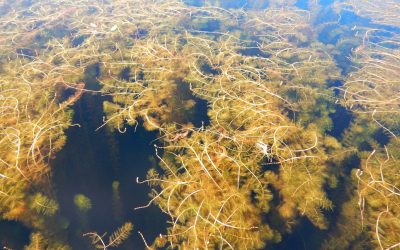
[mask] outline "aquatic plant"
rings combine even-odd
[[[40,193],[37,193],[33,195],[31,199],[30,206],[33,210],[34,209],[40,213],[42,213],[46,215],[52,215],[56,213],[58,209],[58,205],[55,200],[50,199],[44,195]]]
[[[0,186],[0,213],[2,218],[17,220],[38,230],[47,237],[48,220],[57,210],[58,206],[52,193],[48,189],[49,162],[56,152],[61,149],[65,142],[64,130],[70,125],[71,112],[68,111],[68,107],[72,102],[64,102],[54,94],[57,82],[51,83],[48,78],[39,76],[30,70],[33,65],[23,60],[18,59],[9,61],[3,68],[0,79],[0,107],[1,112],[0,119]]]
[[[399,246],[398,237],[398,213],[396,209],[398,204],[396,191],[398,187],[396,172],[398,172],[398,123],[398,89],[400,85],[398,81],[398,36],[387,31],[367,29],[364,35],[362,44],[354,50],[352,60],[356,68],[347,78],[343,86],[338,88],[342,91],[343,103],[355,113],[354,121],[344,134],[342,143],[350,149],[353,148],[361,161],[360,167],[353,170],[353,180],[346,185],[357,191],[349,194],[350,200],[343,205],[337,226],[337,230],[333,231],[325,245],[331,248],[337,246],[337,242],[341,241],[347,246],[351,244],[355,246],[368,246],[373,242],[374,247],[382,249],[392,249]],[[352,225],[343,222],[347,221],[357,221]],[[360,209],[356,209],[356,203]]]
[[[133,228],[133,224],[129,222],[128,222],[124,224],[110,235],[108,238],[107,244],[103,239],[106,234],[104,234],[101,236],[94,232],[91,232],[83,234],[83,236],[90,237],[92,241],[92,245],[97,249],[103,249],[105,250],[113,247],[117,247],[123,243],[130,235],[131,232]]]
[[[380,35],[380,31],[366,31],[364,39],[364,43],[356,49],[353,58],[354,62],[358,69],[347,78],[345,83],[341,88],[346,106],[361,115],[368,115],[373,122],[380,126],[393,136],[400,135],[398,130],[400,122],[399,120],[400,104],[399,100],[400,86],[399,78],[400,66],[399,56],[400,50],[398,45],[399,39],[396,35],[389,38]]]
[[[279,240],[279,234],[263,223],[262,214],[269,211],[268,201],[273,197],[266,188],[266,184],[257,166],[257,161],[241,154],[242,149],[225,139],[218,140],[218,136],[214,131],[191,130],[190,135],[162,148],[164,152],[160,159],[164,173],[161,177],[154,171],[150,171],[146,181],[154,188],[151,195],[152,199],[148,205],[138,208],[144,208],[155,202],[170,218],[171,225],[168,229],[168,235],[162,235],[155,241],[154,246],[160,247],[167,243],[173,248],[177,247],[190,248],[222,248],[227,247],[235,249],[248,248],[260,248],[265,244],[265,240],[274,241]],[[237,152],[231,151],[232,147],[236,148]]]
[[[140,68],[130,67],[126,72],[135,73],[125,79],[104,79],[105,90],[115,93],[114,103],[105,103],[105,110],[109,114],[108,125],[121,129],[126,120],[131,125],[137,124],[138,117],[142,117],[148,129],[157,129],[165,134],[166,149],[183,140],[191,133],[185,128],[180,131],[171,131],[168,124],[179,121],[166,119],[156,113],[162,106],[167,111],[174,110],[166,98],[172,94],[160,95],[153,84],[162,85],[165,90],[179,79],[179,84],[190,84],[192,92],[209,101],[211,108],[209,112],[215,136],[211,143],[217,143],[223,139],[239,145],[240,151],[227,147],[227,153],[243,152],[242,158],[252,155],[256,162],[251,166],[247,163],[243,163],[241,168],[247,168],[257,172],[261,170],[261,161],[274,159],[282,166],[279,175],[267,174],[260,185],[274,184],[284,198],[286,209],[280,209],[287,219],[296,217],[300,214],[307,215],[315,224],[322,228],[327,226],[321,210],[331,208],[331,202],[326,199],[323,189],[326,173],[324,152],[317,150],[319,132],[309,123],[308,130],[313,132],[302,133],[300,128],[289,120],[282,111],[282,107],[292,105],[279,92],[284,85],[290,87],[303,83],[309,87],[323,88],[326,80],[337,75],[337,71],[332,70],[333,64],[318,45],[312,51],[298,47],[301,42],[293,36],[306,37],[296,30],[277,41],[275,46],[258,48],[260,52],[275,55],[267,60],[261,57],[240,55],[245,48],[238,37],[227,34],[221,34],[216,41],[213,34],[201,36],[188,34],[165,38],[153,32],[148,32],[156,37],[146,44],[158,53],[149,53],[148,47],[136,46],[129,52],[136,62],[140,62]],[[205,244],[190,234],[191,229],[183,234],[184,240],[175,239],[173,232],[165,238],[172,244]],[[273,34],[281,32],[286,28],[274,20],[267,20],[277,26],[274,30],[259,30],[260,34]],[[150,103],[155,103],[152,119],[146,113]],[[215,209],[212,200],[205,200],[203,205],[211,210]],[[307,31],[307,19],[305,14],[301,25],[295,26]],[[152,75],[154,64],[161,65],[163,70]],[[159,194],[168,193],[168,188],[161,183]],[[260,21],[254,17],[249,22],[260,27]],[[226,244],[210,238],[210,244]],[[213,183],[217,183],[211,173],[207,175]],[[283,13],[273,10],[277,17],[283,17]],[[182,197],[184,190],[173,189]],[[311,99],[309,92],[302,91],[305,97]],[[229,245],[240,244],[229,238]],[[176,218],[180,211],[174,211],[171,217]],[[119,68],[115,73],[108,73],[115,76],[123,69]],[[159,201],[158,205],[165,211],[164,204]],[[235,234],[246,233],[246,230],[239,230]],[[137,72],[145,72],[138,79]],[[169,167],[170,172],[175,173],[174,167]],[[220,231],[225,240],[225,234],[233,234]],[[156,201],[163,198],[155,194]],[[181,227],[187,227],[191,224],[184,223]],[[171,82],[170,72],[175,75]],[[285,46],[290,46],[287,54]],[[258,248],[262,246],[257,244],[253,246]],[[182,182],[174,179],[173,183]],[[289,14],[297,14],[284,10]]]
[[[162,171],[150,170],[147,179],[139,182],[148,183],[153,189],[149,205],[153,203],[171,217],[167,232],[152,243],[151,247],[188,248],[244,248],[257,249],[280,240],[282,234],[290,232],[301,216],[306,216],[317,228],[326,229],[330,226],[324,213],[334,208],[326,193],[326,187],[334,188],[347,152],[351,152],[361,158],[360,170],[355,170],[347,188],[356,188],[357,194],[349,194],[351,200],[343,205],[338,225],[342,226],[334,236],[351,241],[367,242],[370,238],[378,248],[394,248],[398,246],[398,185],[397,180],[399,120],[399,38],[395,31],[371,30],[367,27],[339,27],[329,40],[342,38],[328,46],[319,42],[318,32],[313,25],[316,14],[295,8],[296,1],[268,1],[270,7],[260,12],[254,6],[266,6],[265,1],[176,1],[172,0],[90,1],[76,2],[68,0],[45,1],[17,1],[0,3],[0,192],[0,213],[2,218],[19,220],[35,228],[29,248],[56,249],[59,243],[53,242],[48,221],[56,214],[58,206],[51,188],[49,162],[67,141],[63,131],[71,125],[71,107],[86,91],[110,96],[103,105],[105,114],[103,126],[126,133],[125,127],[142,125],[148,130],[157,130],[161,134],[155,149]],[[369,1],[340,1],[333,5],[339,13],[350,10],[379,24],[398,26],[398,5],[392,1],[377,3]],[[342,137],[335,139],[325,134],[333,127],[332,117],[338,102],[354,113],[353,121]],[[96,247],[102,249],[119,245],[132,232],[132,224],[126,223],[112,235],[107,244],[98,233],[88,233]],[[196,97],[208,101],[210,124],[195,129],[189,116],[194,110]],[[73,201],[80,211],[85,212],[91,208],[91,202],[85,195],[77,194]],[[341,67],[338,57],[351,54],[353,71]],[[272,214],[279,214],[281,227],[263,219]],[[340,33],[353,30],[357,38],[345,41]],[[329,83],[344,78],[344,85],[331,89]],[[383,130],[388,136],[389,144],[375,137]],[[345,231],[361,225],[365,230],[346,235]],[[118,185],[113,183],[114,198],[118,200]],[[353,225],[343,224],[347,217],[357,221]],[[313,0],[308,6],[315,10],[319,8]],[[356,214],[358,198],[361,214]],[[347,52],[339,53],[343,46]]]
[[[59,242],[55,242],[49,239],[41,234],[36,232],[37,233],[32,233],[30,237],[30,241],[29,245],[25,246],[24,250],[48,250],[52,249],[63,250],[70,250],[69,246],[63,244]]]
[[[397,140],[393,140],[384,150],[374,151],[363,161],[362,168],[358,170],[354,173],[358,181],[358,203],[360,207],[361,217],[361,223],[366,226],[369,233],[373,235],[374,243],[381,248],[388,249],[392,249],[400,246],[400,220],[400,211],[398,207],[399,201],[399,189],[400,185],[398,176],[399,170],[399,151],[398,153],[399,144]]]
[[[368,18],[379,24],[389,25],[395,27],[400,27],[400,21],[398,17],[398,14],[400,10],[400,6],[398,2],[394,0],[382,1],[376,2],[378,1],[366,0],[362,1],[348,0],[343,1],[335,1],[334,6],[333,4],[335,10],[340,13],[342,11],[348,11],[360,16]]]
[[[399,153],[398,148],[399,144],[396,139],[392,139],[390,143],[383,148],[379,148],[370,152],[364,151],[360,168],[353,169],[352,174],[352,186],[349,188],[351,196],[350,200],[343,204],[341,213],[337,227],[332,233],[324,245],[328,249],[335,249],[338,247],[346,247],[350,245],[371,246],[371,242],[374,247],[381,249],[396,249],[399,245],[399,213],[398,204],[399,180],[398,176],[399,168]],[[355,223],[346,223],[350,221]]]
[[[91,209],[92,208],[92,204],[90,199],[86,196],[82,194],[77,194],[76,196],[75,194],[73,201],[75,205],[78,209],[80,211],[84,213]]]

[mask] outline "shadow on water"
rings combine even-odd
[[[19,222],[6,220],[1,220],[0,223],[0,245],[1,249],[23,249],[24,246],[29,244],[29,240],[30,230]]]

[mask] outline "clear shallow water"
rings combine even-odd
[[[158,144],[159,132],[149,132],[144,129],[141,120],[138,128],[128,127],[125,133],[111,132],[104,128],[97,130],[102,124],[104,120],[103,102],[111,98],[100,94],[85,93],[71,108],[74,112],[73,123],[80,126],[73,126],[66,131],[67,143],[51,162],[54,189],[60,208],[57,214],[58,227],[57,236],[70,244],[73,249],[90,249],[89,239],[81,237],[84,232],[95,231],[100,234],[113,231],[127,221],[133,222],[135,231],[118,249],[144,249],[144,244],[137,231],[141,232],[150,243],[159,233],[165,233],[168,217],[153,205],[145,209],[136,210],[133,208],[147,204],[150,188],[145,184],[136,184],[136,178],[144,179],[149,168],[157,168],[158,160],[155,156],[153,144]],[[343,39],[354,36],[357,31],[351,29],[356,26],[363,26],[372,29],[381,29],[400,34],[400,27],[378,24],[369,19],[348,11],[342,12],[340,18],[331,8],[332,1],[320,1],[322,7],[315,20],[315,25],[340,19],[338,23],[326,25],[319,31],[318,40],[324,44],[336,45]],[[302,218],[290,234],[283,234],[282,242],[268,245],[265,249],[321,249],[322,243],[334,229],[331,225],[327,230],[321,230],[316,227],[306,218]],[[350,200],[346,187],[351,170],[358,167],[361,161],[356,155],[341,166],[342,173],[334,190],[326,186],[326,192],[336,208]],[[18,223],[5,221],[0,224],[0,243],[20,249],[28,243],[29,230]],[[337,103],[334,112],[329,114],[333,126],[326,133],[340,140],[355,118],[353,114]],[[333,56],[337,66],[341,69],[344,77],[355,70],[349,58],[358,45],[351,41],[343,43]],[[207,115],[207,101],[191,96],[197,103],[190,113],[190,117],[181,117],[179,110],[174,111],[179,119],[190,120],[197,128],[211,124]],[[101,67],[95,65],[87,71],[83,80],[86,84],[86,88],[96,91],[102,89],[96,78],[101,75]],[[91,200],[91,208],[86,212],[79,211],[73,199],[78,194],[83,194]],[[380,129],[372,135],[382,148],[388,143],[390,138],[384,130]],[[218,32],[222,27],[219,22],[211,20],[198,29],[203,32]],[[242,50],[241,55],[269,58],[271,54],[265,54],[257,48]],[[252,5],[246,5],[246,1],[224,2],[222,8],[239,8],[243,6],[251,10]],[[339,216],[338,209],[325,213],[330,222],[334,226]],[[308,1],[298,1],[294,6],[308,11]],[[207,65],[202,70],[213,75],[219,75],[219,71]],[[338,80],[328,84],[328,87],[341,87],[344,81]],[[27,57],[34,57],[31,50],[20,50],[19,53]],[[190,93],[188,88],[183,88],[180,93],[185,100]],[[203,1],[185,1],[192,6],[201,6]],[[272,224],[273,214],[269,214],[265,220]],[[334,97],[339,98],[339,92],[336,88]],[[83,42],[76,39],[75,47]],[[371,145],[366,144],[366,148],[372,150]],[[280,197],[274,197],[278,203]],[[266,4],[259,8],[267,8]],[[298,119],[293,115],[292,120]]]

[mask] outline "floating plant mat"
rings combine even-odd
[[[2,247],[34,249],[164,249],[284,249],[302,246],[306,249],[394,249],[400,246],[400,153],[399,149],[400,121],[400,63],[399,4],[395,1],[380,3],[369,1],[235,1],[191,1],[159,0],[73,1],[69,0],[7,1],[0,2],[0,217],[8,223],[0,223],[0,233],[14,223],[25,234],[30,234],[29,242],[16,235],[0,236]]]

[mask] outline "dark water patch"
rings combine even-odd
[[[208,116],[208,101],[194,95],[190,89],[190,84],[186,82],[181,79],[176,79],[177,89],[175,94],[173,98],[173,102],[175,107],[171,118],[173,122],[180,124],[192,123],[195,127],[208,126],[210,123],[210,119]],[[185,105],[189,101],[194,101],[195,103],[193,107],[188,110],[184,109]]]
[[[80,125],[71,127],[66,131],[67,143],[51,163],[54,174],[54,183],[60,208],[59,217],[65,218],[66,236],[73,249],[91,249],[90,240],[81,236],[84,232],[97,231],[100,235],[106,232],[111,233],[126,222],[133,222],[134,230],[128,240],[119,249],[144,249],[144,244],[136,230],[140,230],[150,242],[160,233],[164,233],[166,219],[159,209],[154,206],[140,210],[134,210],[135,207],[144,205],[150,200],[148,196],[150,189],[146,184],[138,185],[135,178],[145,179],[148,169],[157,165],[154,155],[154,148],[152,143],[158,137],[156,132],[149,133],[142,127],[133,128],[129,127],[124,134],[115,133],[105,127],[97,130],[103,123],[103,102],[111,98],[87,92],[74,104],[74,112],[73,123]],[[101,87],[97,79],[101,73],[100,64],[94,64],[86,68],[83,80],[88,88],[96,90]]]
[[[256,46],[252,47],[248,47],[242,48],[238,50],[238,53],[244,56],[248,56],[259,57],[267,58],[271,57],[271,54],[263,51],[258,47]]]
[[[66,101],[70,98],[74,96],[75,95],[77,90],[73,88],[65,88],[67,87],[63,84],[57,84],[55,88],[55,93],[57,97],[56,101],[57,101],[58,104],[60,104]]]
[[[309,10],[308,0],[298,0],[295,4],[295,6],[301,9],[305,10]]]
[[[202,31],[207,32],[215,32],[220,31],[221,25],[221,21],[217,19],[196,18],[192,20],[192,24],[191,28],[194,30]]]
[[[11,6],[10,3],[9,3],[5,1],[3,2],[1,2],[0,5],[0,15],[4,15],[4,16],[8,14],[11,10]]]
[[[389,143],[391,138],[388,132],[382,128],[379,128],[373,133],[372,138],[376,141],[377,141],[380,146],[383,147]]]
[[[362,41],[361,39],[355,36],[356,30],[352,30],[352,28],[348,26],[333,24],[334,25],[329,25],[322,28],[318,36],[318,40],[322,42],[322,43],[335,45],[336,48],[332,51],[332,55],[337,67],[341,70],[342,76],[345,76],[352,72],[355,68],[351,59],[354,49],[361,45]]]
[[[360,44],[360,39],[355,38],[358,31],[357,27],[363,27],[373,29],[375,30],[373,36],[369,36],[370,42],[380,42],[386,38],[392,37],[394,33],[400,33],[400,27],[393,27],[393,26],[375,23],[370,18],[362,17],[351,11],[343,11],[339,14],[334,11],[331,7],[325,7],[318,15],[314,23],[316,25],[324,25],[319,33],[318,40],[326,44],[336,44],[340,41],[344,40],[352,43],[357,46]],[[337,48],[340,53],[339,60],[344,60],[342,58],[346,58],[346,54],[349,54],[348,49],[342,46]],[[342,65],[346,65],[345,61]],[[330,23],[327,25],[323,24]]]
[[[200,98],[199,97],[195,97],[194,99],[196,103],[194,109],[191,122],[192,122],[194,126],[198,128],[202,126],[209,126],[211,122],[209,117],[208,114],[208,101]]]
[[[45,29],[45,31],[50,37],[50,39],[55,38],[59,38],[70,37],[72,32],[72,31],[68,29],[69,28],[63,25],[59,25],[48,29]]]
[[[322,8],[317,15],[314,21],[314,24],[317,25],[329,23],[335,23],[339,21],[339,15],[330,7],[324,7],[326,8]]]
[[[205,4],[205,0],[183,0],[184,3],[189,6],[200,7],[204,6]]]
[[[6,72],[5,67],[4,67],[6,63],[5,63],[4,59],[3,61],[0,55],[0,74],[2,74]]]
[[[25,245],[28,245],[30,240],[29,239],[29,235],[30,237],[31,230],[26,227],[20,223],[16,221],[4,220],[0,220],[0,245],[1,249],[23,249]]]
[[[356,33],[351,31],[350,27],[340,25],[336,24],[331,24],[326,26],[320,31],[320,32],[318,36],[318,40],[323,43],[326,44],[335,44],[341,39],[348,34],[351,34],[352,37]]]
[[[346,202],[350,200],[353,196],[353,182],[351,182],[351,172],[355,169],[360,167],[361,160],[357,153],[348,153],[341,159],[329,159],[328,163],[331,175],[336,177],[336,183],[330,186],[326,185],[324,189],[325,189],[328,199],[331,200],[334,205],[333,209],[326,216],[330,222],[330,229],[332,229],[340,214],[339,208]]]
[[[326,133],[336,138],[340,138],[343,133],[350,125],[353,118],[353,114],[344,107],[342,105],[336,104],[335,107],[335,111],[334,113],[330,113],[329,116],[332,121],[333,125],[331,130]]]
[[[352,194],[348,192],[348,185],[351,184],[351,176],[339,176],[337,180],[337,182],[336,187],[333,188],[325,187],[326,194],[328,199],[331,200],[334,205],[332,210],[328,210],[325,214],[325,216],[329,222],[329,230],[333,229],[341,213],[340,214],[340,209],[344,203],[348,201],[352,198]],[[334,166],[337,167],[339,166]]]
[[[286,226],[285,220],[286,219],[282,217],[276,209],[271,209],[266,217],[262,218],[265,220],[267,225],[268,225],[275,230],[276,230],[282,234],[284,234],[282,232],[284,231]],[[265,247],[264,250],[271,250],[275,249],[276,245],[269,242],[267,242]]]
[[[393,33],[398,34],[396,35],[400,34],[400,27],[398,26],[387,25],[381,24],[375,24],[376,28],[382,30]]]
[[[30,24],[28,27],[29,30],[32,31],[36,29],[42,28],[43,24],[45,24],[45,21],[37,20],[39,21],[34,21],[31,23]]]
[[[337,49],[333,56],[337,66],[341,69],[341,73],[343,77],[349,74],[355,70],[356,68],[351,59],[352,54],[354,49],[358,47],[360,45],[360,41],[357,39],[349,39],[351,40],[346,40],[337,45]]]
[[[151,198],[147,195],[151,192],[148,184],[136,184],[136,177],[143,181],[146,178],[147,172],[151,167],[157,169],[158,161],[155,156],[154,146],[153,145],[154,141],[158,136],[158,132],[148,132],[141,126],[136,128],[128,127],[126,134],[117,134],[116,137],[118,148],[120,166],[116,172],[116,180],[120,182],[121,205],[123,206],[121,210],[123,217],[133,222],[135,229],[131,237],[134,248],[141,249],[145,248],[137,231],[142,232],[148,242],[152,242],[160,233],[165,233],[167,218],[165,214],[161,213],[160,209],[154,205],[141,209],[134,210],[135,208],[146,205]]]
[[[340,19],[339,23],[345,25],[361,25],[370,26],[371,24],[371,19],[357,15],[357,14],[351,11],[343,10],[345,11],[341,11],[340,15]]]
[[[352,153],[352,154],[347,155],[341,163],[341,176],[350,176],[352,170],[356,168],[360,167],[361,161],[361,160],[360,156],[356,153]]]
[[[279,159],[277,159],[273,157],[267,157],[266,162],[261,165],[263,173],[265,171],[270,171],[276,174],[280,173],[279,172],[280,166],[281,166],[278,160]]]
[[[282,198],[279,193],[279,190],[269,183],[267,187],[270,192],[271,192],[272,198],[269,202],[270,210],[267,215],[266,213],[265,219],[266,223],[267,224],[272,228],[282,233],[284,232],[286,227],[285,223],[285,219],[281,216],[278,210],[279,205],[283,202]]]
[[[87,37],[83,35],[79,35],[81,36],[74,37],[71,41],[72,48],[73,47],[77,47],[81,45],[85,41]]]
[[[99,12],[99,8],[93,6],[89,6],[87,9],[87,13],[88,15],[92,15],[97,13]]]
[[[370,41],[374,43],[379,43],[379,46],[389,49],[396,50],[400,49],[400,44],[397,43],[393,41],[390,41],[390,40],[390,37],[386,37],[382,36],[383,37],[374,37],[370,38]],[[374,57],[379,57],[383,58],[383,56],[381,55],[371,55]],[[382,39],[388,38],[389,38],[389,39],[385,40]]]
[[[400,27],[393,26],[389,25],[376,23],[370,18],[360,16],[355,13],[354,12],[345,10],[340,13],[341,18],[340,19],[340,24],[350,26],[356,25],[359,26],[368,27],[384,31],[398,33],[400,32]]]
[[[312,224],[306,217],[302,217],[291,233],[283,235],[282,241],[279,243],[266,248],[272,250],[290,250],[295,249],[314,250],[321,249],[322,245],[325,240],[335,228],[337,222],[341,214],[340,208],[343,204],[351,199],[352,195],[352,189],[348,186],[350,182],[351,174],[352,169],[359,167],[361,160],[357,154],[349,154],[340,162],[334,162],[332,168],[339,172],[335,174],[338,178],[338,182],[335,188],[324,187],[328,198],[333,202],[334,206],[332,210],[324,210],[323,213],[329,222],[329,226],[327,230],[322,230]],[[279,213],[274,215],[279,217]],[[280,221],[275,219],[275,223]]]
[[[393,26],[384,24],[375,23],[372,19],[364,17],[359,16],[355,13],[350,11],[343,11],[342,10],[341,15],[340,23],[344,25],[356,25],[368,27],[373,28],[380,30],[386,30],[384,31],[399,33],[400,31],[400,27]]]
[[[358,147],[360,151],[365,151],[370,152],[374,149],[370,142],[367,141],[363,141],[359,143]]]
[[[25,7],[29,7],[32,6],[35,1],[33,0],[22,0],[21,3],[21,5]]]
[[[285,106],[284,111],[285,112],[287,117],[293,122],[296,122],[296,111],[292,110],[293,109],[287,108]]]
[[[25,48],[17,48],[16,51],[17,55],[23,58],[34,59],[37,55],[35,51],[31,49]]]
[[[54,179],[58,201],[60,205],[60,212],[69,222],[69,227],[67,231],[69,242],[74,249],[85,249],[89,246],[82,236],[84,232],[94,230],[100,232],[107,231],[111,232],[115,226],[112,217],[112,211],[109,206],[111,203],[112,190],[111,189],[113,172],[108,137],[102,132],[95,132],[96,128],[102,123],[102,107],[101,100],[96,100],[96,96],[86,93],[82,97],[75,105],[74,110],[74,123],[79,123],[80,127],[75,126],[68,129],[66,133],[68,139],[66,144],[62,150],[56,155],[56,159],[52,163],[52,167],[54,171]],[[79,194],[89,197],[92,208],[88,213],[80,212],[74,203],[74,197]],[[92,221],[100,221],[101,225],[95,228],[91,225]]]
[[[290,250],[295,249],[314,250],[321,249],[323,243],[329,236],[333,229],[334,230],[341,213],[340,208],[343,204],[351,199],[352,195],[352,188],[347,185],[351,184],[351,172],[354,168],[358,168],[361,162],[361,160],[357,154],[349,154],[343,158],[340,162],[332,162],[331,169],[338,172],[333,174],[338,178],[337,184],[334,188],[325,186],[325,190],[328,198],[333,202],[334,206],[332,210],[322,210],[325,217],[329,222],[328,230],[323,230],[313,225],[309,219],[303,216],[298,223],[294,227],[292,233],[284,234],[280,243],[267,247],[268,250]],[[279,219],[280,215],[276,212],[271,213],[269,221],[274,227],[279,229],[280,222],[282,228],[285,228],[284,224],[285,220],[281,221]],[[281,204],[281,201],[275,201],[276,206],[277,205]],[[280,194],[274,194],[274,196]],[[272,214],[274,217],[271,218]]]
[[[147,37],[149,32],[148,31],[147,29],[142,28],[138,28],[135,32],[129,35],[131,38],[138,39],[143,39]]]
[[[220,6],[223,8],[230,9],[228,8],[236,9],[244,7],[247,5],[247,0],[234,0],[236,1],[228,0],[220,0]]]
[[[130,67],[127,67],[123,68],[119,74],[118,78],[125,81],[130,81],[131,68]]]
[[[327,87],[334,90],[333,91],[333,92],[335,96],[338,96],[340,94],[340,90],[339,88],[343,86],[344,82],[345,81],[341,80],[335,79],[337,80],[328,80],[327,83]]]
[[[266,8],[270,5],[268,0],[238,0],[234,1],[230,0],[210,1],[204,0],[183,0],[184,3],[189,6],[198,7],[206,6],[207,5],[216,6],[228,9],[239,9],[241,8],[246,9],[250,9],[261,10]]]
[[[263,10],[269,7],[269,5],[270,5],[268,0],[248,0],[247,2],[246,9]]]
[[[323,239],[322,234],[323,236],[322,230],[314,226],[306,217],[302,217],[299,222],[294,228],[291,234],[283,235],[282,240],[280,243],[271,246],[266,249],[271,250],[294,250],[292,249],[301,250],[315,250],[320,249],[320,245],[322,244]]]
[[[101,74],[101,68],[99,63],[94,63],[96,64],[89,65],[89,66],[85,68],[84,74],[84,78],[82,79],[85,84],[85,89],[90,90],[97,91],[101,89],[101,86],[98,80],[98,78]]]
[[[354,196],[355,189],[351,174],[352,170],[356,168],[359,168],[361,161],[360,157],[355,153],[348,153],[343,159],[339,161],[331,160],[330,167],[332,175],[336,176],[337,180],[336,185],[332,187],[325,187],[326,194],[328,199],[332,201],[333,205],[332,210],[329,210],[325,215],[329,222],[329,226],[323,237],[327,240],[338,230],[338,224],[342,218],[343,209],[343,205],[350,201]]]
[[[347,38],[354,38],[357,31],[354,27],[361,26],[367,27],[370,26],[370,19],[361,17],[350,11],[343,11],[339,14],[335,12],[332,8],[325,8],[318,15],[314,24],[318,25],[322,24],[329,23],[329,25],[325,25],[318,35],[318,40],[326,44],[336,44],[339,40]]]
[[[376,30],[373,32],[373,36],[369,36],[368,39],[373,42],[377,43],[382,41],[377,39],[380,38],[389,38],[393,36],[394,34],[394,33],[386,29],[387,30],[381,29],[383,30]]]
[[[334,3],[334,0],[319,0],[319,4],[323,6],[328,6]]]
[[[217,75],[221,74],[221,70],[216,67],[217,66],[212,65],[205,59],[199,59],[198,62],[199,69],[203,74],[208,75]]]
[[[52,164],[54,171],[54,177],[58,200],[60,204],[60,214],[68,220],[69,224],[67,231],[69,242],[74,249],[90,249],[87,239],[82,237],[83,232],[96,231],[101,234],[105,232],[112,232],[126,222],[133,222],[134,230],[121,249],[144,248],[143,242],[137,232],[139,229],[150,242],[160,233],[164,233],[166,219],[158,208],[153,206],[139,210],[134,210],[135,207],[145,205],[150,200],[148,196],[150,189],[146,184],[138,185],[135,178],[145,179],[148,169],[158,164],[154,159],[154,146],[150,143],[158,137],[156,132],[149,133],[140,126],[136,128],[128,128],[124,134],[114,134],[105,128],[95,131],[103,122],[102,104],[105,98],[87,93],[75,104],[74,123],[80,123],[80,127],[72,127],[65,132],[68,138],[67,144],[57,155]],[[89,199],[91,206],[86,212],[79,210],[74,202],[75,197],[81,194]]]
[[[136,72],[132,73],[132,68],[130,67],[126,67],[122,69],[118,75],[118,77],[119,79],[124,81],[129,82],[143,81],[145,77],[145,75],[143,71]],[[142,82],[143,86],[147,86],[147,84],[146,82]]]

